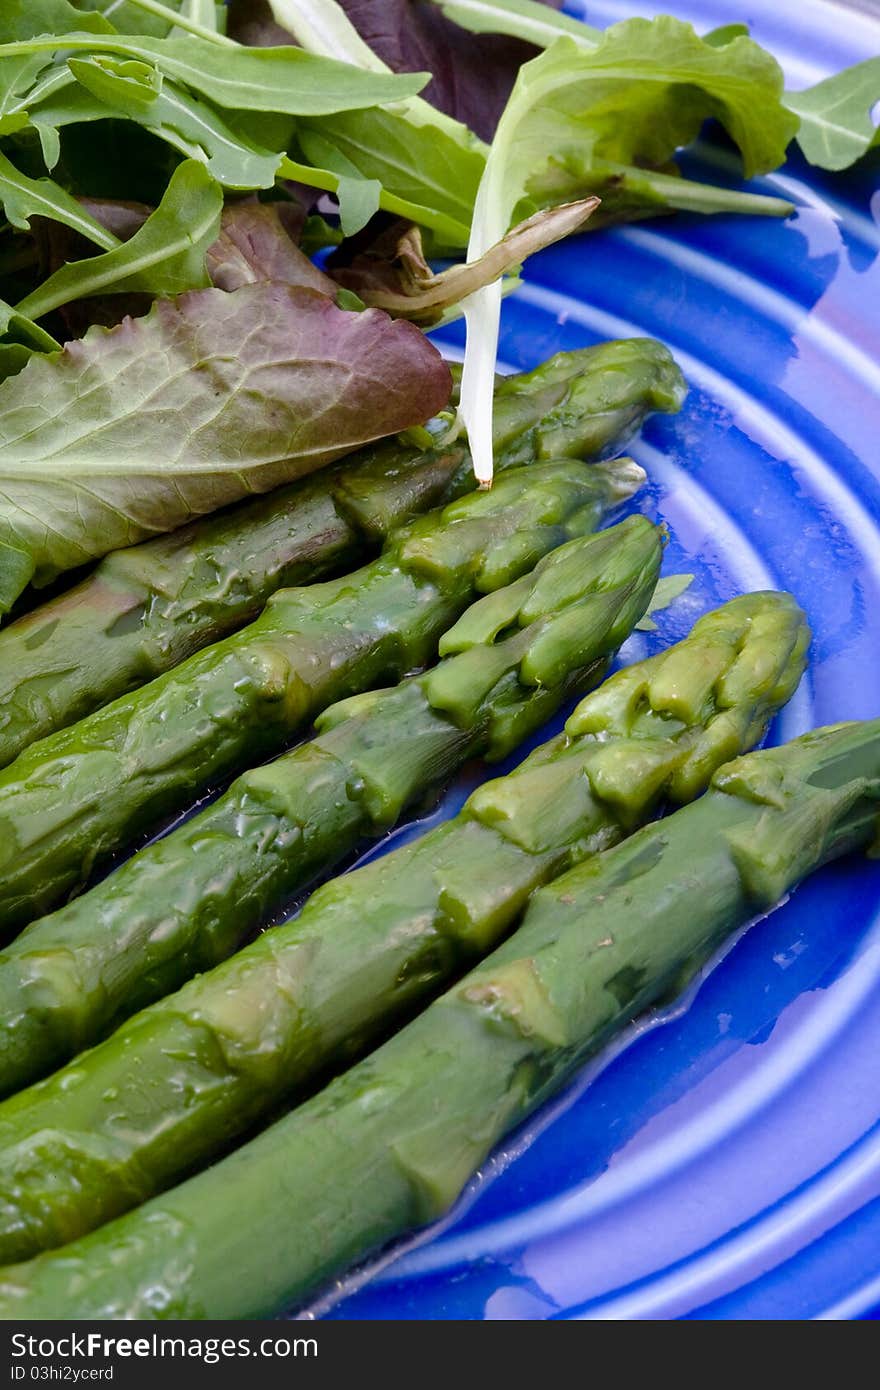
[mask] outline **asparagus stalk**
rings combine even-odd
[[[407,1027],[301,1107],[204,1172],[65,1247],[6,1270],[0,1278],[0,1316],[7,1318],[258,1318],[308,1294],[372,1250],[446,1212],[496,1143],[562,1086],[613,1033],[691,975],[730,933],[770,908],[816,866],[875,840],[880,824],[880,720],[819,730],[785,747],[750,754],[719,769],[706,796],[537,891],[520,930]]]
[[[69,897],[110,854],[227,777],[278,752],[328,704],[358,690],[385,683],[427,663],[442,632],[478,594],[510,583],[567,538],[589,532],[611,504],[630,494],[644,474],[631,461],[588,468],[572,459],[508,472],[491,493],[472,493],[395,531],[378,559],[348,577],[275,593],[260,618],[243,631],[199,653],[146,686],[27,748],[0,776],[0,923],[7,934]]]
[[[496,642],[494,629],[431,671],[396,688],[358,696],[329,709],[318,722],[319,736],[276,761],[243,775],[213,806],[139,854],[81,898],[32,926],[0,956],[0,1069],[4,1093],[45,1073],[98,1039],[123,1018],[228,956],[317,872],[334,864],[365,834],[386,830],[414,797],[478,751],[492,757],[509,750],[554,710],[572,681],[619,645],[648,604],[660,562],[658,529],[638,515],[599,535],[573,541],[546,557],[533,572],[475,605],[504,611],[511,634]]]
[[[0,1263],[20,1259],[95,1227],[207,1162],[266,1115],[297,1099],[317,1076],[345,1064],[489,950],[508,932],[534,889],[645,823],[664,796],[687,801],[703,790],[716,767],[761,736],[770,717],[791,695],[803,670],[808,633],[803,615],[788,594],[760,593],[739,598],[701,619],[685,642],[617,674],[578,707],[563,736],[538,750],[515,773],[480,787],[457,817],[417,841],[316,891],[298,920],[275,928],[231,960],[131,1020],[100,1047],[0,1107]],[[508,590],[479,601],[442,640],[447,649],[467,648],[415,683],[427,695],[454,687],[461,668],[484,661],[503,609],[514,595]],[[66,977],[58,954],[39,946],[41,1008],[56,1000],[55,1034],[75,1034],[79,999],[97,990],[79,970],[60,1001],[55,982]],[[434,748],[405,739],[396,755],[408,765]],[[596,612],[594,599],[565,610],[591,629]],[[176,898],[177,884],[157,873],[152,896]],[[11,1011],[3,1067],[22,1027]],[[25,1023],[31,1055],[47,1050],[41,1034]],[[590,557],[604,537],[563,548]],[[336,733],[346,729],[345,706],[330,715]],[[546,582],[539,572],[530,583],[533,607]],[[210,821],[192,835],[193,845],[209,843]],[[565,551],[557,551],[544,565],[558,576]],[[13,980],[2,993],[12,1001],[25,990]],[[140,880],[141,900],[151,902],[150,884]],[[197,862],[189,847],[182,866]],[[136,874],[127,901],[135,902]]]
[[[0,631],[0,767],[5,766],[25,747],[167,671],[197,651],[254,620],[275,590],[316,580],[360,562],[398,525],[423,511],[448,502],[470,490],[473,481],[470,455],[463,444],[421,452],[394,439],[358,452],[341,465],[148,542],[108,555],[86,580]],[[684,382],[667,349],[652,339],[633,339],[557,355],[534,371],[502,380],[497,388],[494,439],[497,470],[559,456],[598,459],[618,451],[652,410],[677,411],[684,396]]]

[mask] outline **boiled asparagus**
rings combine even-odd
[[[235,773],[282,750],[329,702],[397,678],[431,660],[439,636],[477,595],[509,583],[565,539],[589,532],[609,507],[631,493],[643,475],[631,462],[592,466],[565,459],[505,473],[491,493],[472,493],[393,532],[380,557],[354,574],[306,587],[277,591],[256,623],[193,656],[147,685],[29,747],[0,774],[0,931],[6,936],[69,897],[109,855]]]
[[[323,887],[312,896],[299,919],[269,931],[241,953],[140,1014],[88,1054],[0,1106],[0,1264],[25,1257],[100,1224],[206,1163],[282,1103],[294,1102],[317,1077],[345,1064],[494,946],[512,928],[533,890],[646,822],[662,799],[690,800],[704,789],[716,767],[761,737],[772,714],[791,696],[803,669],[809,629],[791,596],[772,592],[744,596],[703,617],[683,643],[620,672],[580,704],[562,736],[536,751],[515,773],[480,787],[457,817],[417,841]],[[130,917],[152,917],[176,964],[182,951],[180,909],[213,882],[226,892],[195,920],[215,940],[218,910],[234,924],[249,901],[240,871],[235,887],[221,875],[233,824],[242,824],[245,802],[239,797],[216,829],[208,811],[182,841],[178,873],[164,874],[158,857],[147,874],[131,874],[126,901]],[[14,1071],[22,1033],[31,1056],[47,1053],[53,1037],[76,1038],[86,997],[100,998],[98,984],[110,975],[68,936],[65,951],[40,943],[30,984],[41,1005],[22,1017],[13,1002],[28,995],[28,976],[10,980],[2,995],[11,1004],[0,1069]],[[425,695],[454,689],[462,669],[521,640],[521,634],[491,646],[500,619],[509,627],[512,591],[501,591],[477,603],[442,640],[447,651],[465,649],[413,684]],[[437,722],[415,723],[395,691],[386,707],[387,743],[376,719],[369,764],[416,784],[437,757]],[[538,568],[527,602],[548,613],[543,571],[554,571],[556,592],[565,555],[590,558],[622,610],[606,572],[623,566],[623,551],[601,561],[596,553],[612,531],[559,550]],[[389,696],[360,696],[327,714],[334,728],[314,745],[323,748],[352,721],[345,708],[367,702],[375,715]],[[283,778],[284,758],[264,770],[289,807],[295,753]],[[592,631],[596,589],[590,598],[563,609]],[[277,843],[289,843],[290,810],[272,832]],[[470,698],[456,718],[458,729],[475,726]],[[54,1033],[45,1038],[51,999]],[[191,891],[184,875],[198,865]],[[392,814],[403,797],[396,784]],[[168,902],[164,917],[153,905]]]
[[[31,926],[0,955],[0,1085],[4,1094],[48,1072],[100,1038],[123,1018],[228,956],[316,873],[332,867],[363,835],[387,830],[410,800],[476,752],[506,752],[555,707],[577,674],[617,647],[646,607],[660,566],[659,532],[640,516],[604,532],[570,543],[543,559],[534,572],[476,604],[503,610],[514,634],[496,643],[494,630],[469,643],[469,649],[401,687],[362,695],[330,709],[318,723],[320,737],[239,778],[216,803],[134,857],[87,894]]]
[[[363,450],[333,468],[165,535],[107,556],[86,580],[0,631],[0,767],[7,765],[25,747],[149,681],[256,618],[271,594],[281,588],[309,583],[359,563],[380,545],[392,527],[469,491],[473,483],[471,458],[464,443],[421,451],[394,438]],[[619,450],[651,411],[679,409],[685,385],[667,349],[652,339],[631,339],[558,355],[533,371],[503,379],[497,388],[494,435],[497,471],[551,457],[604,458]]]
[[[378,1247],[446,1212],[498,1141],[564,1085],[614,1032],[692,974],[732,932],[774,905],[805,875],[829,859],[876,842],[880,824],[880,720],[821,729],[786,746],[747,755],[720,768],[707,795],[537,891],[520,930],[403,1030],[303,1105],[206,1171],[84,1237],[0,1274],[0,1316],[8,1318],[255,1318],[302,1299]]]

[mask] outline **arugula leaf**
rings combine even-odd
[[[155,65],[167,76],[181,82],[219,106],[239,110],[266,111],[315,116],[368,107],[416,94],[427,80],[427,74],[400,75],[366,72],[330,58],[317,56],[295,47],[249,49],[236,44],[216,43],[193,35],[163,38],[73,33],[32,38],[0,45],[0,59],[34,53],[115,53],[125,58]]]
[[[254,493],[265,491],[305,474],[366,443],[423,422],[447,404],[451,374],[437,351],[417,328],[373,310],[350,314],[313,289],[261,282],[228,293],[212,288],[157,302],[148,317],[127,321],[113,330],[94,329],[53,358],[34,357],[15,380],[0,384],[0,612],[5,612],[28,583],[44,584],[58,573]]]
[[[225,27],[225,4],[221,1],[216,4],[209,0],[148,0],[75,0],[77,8],[97,10],[106,15],[112,14],[113,25],[117,32],[164,37],[176,30],[180,32],[194,32],[202,35],[223,34]]]
[[[338,172],[376,181],[402,199],[437,210],[466,228],[470,223],[476,193],[485,164],[485,156],[474,148],[465,148],[440,129],[402,119],[396,111],[379,109],[360,113],[343,113],[317,121],[305,120],[298,122],[298,142],[309,161]]]
[[[59,307],[59,315],[64,327],[64,340],[82,336],[95,323],[111,328],[128,315],[137,317],[149,312],[153,297],[144,293],[118,294],[111,293],[73,301]],[[93,254],[92,248],[85,238],[60,223],[44,220],[37,224],[36,239],[43,273],[47,277],[66,263],[81,260]],[[83,209],[121,242],[129,240],[143,225],[155,209],[147,204],[102,198],[81,198]]]
[[[786,106],[801,117],[797,141],[809,162],[822,168],[837,171],[849,167],[870,148],[880,145],[880,130],[871,119],[872,108],[880,99],[880,56],[863,61],[803,91],[785,93]]]
[[[68,67],[78,82],[99,99],[107,101],[118,110],[127,114],[153,105],[162,91],[163,75],[155,65],[136,60],[120,59],[100,54],[93,57],[68,59]]]
[[[60,346],[55,339],[16,307],[11,306],[0,299],[0,337],[6,336],[31,350],[47,353],[60,350]]]
[[[694,139],[707,116],[718,118],[739,147],[747,176],[778,166],[798,122],[782,103],[782,73],[774,59],[744,35],[719,48],[703,42],[689,24],[663,15],[655,20],[633,19],[610,27],[596,46],[587,49],[565,35],[521,69],[496,133],[476,200],[467,259],[476,260],[504,235],[522,198],[539,192],[542,173],[574,161],[587,170],[595,159],[626,166],[652,166],[663,171],[678,148]],[[499,283],[480,290],[463,304],[468,329],[458,420],[466,426],[478,480],[487,484],[492,478],[492,403],[501,296]]]
[[[694,574],[681,573],[661,577],[657,583],[645,614],[635,625],[635,631],[656,631],[657,625],[650,616],[654,613],[666,609],[690,587],[694,580]]]
[[[379,196],[380,187],[414,207],[428,209],[454,220],[463,231],[447,244],[457,248],[465,245],[476,191],[485,161],[486,149],[466,126],[442,113],[419,96],[410,96],[386,108],[352,113],[346,112],[298,122],[297,143],[310,163],[338,174],[343,181],[338,190],[343,230],[349,236],[364,226],[379,206],[387,206]],[[339,56],[367,71],[388,73],[390,69],[364,41],[337,0],[271,0],[271,11],[277,21],[293,30],[305,48],[316,55]]]
[[[14,128],[9,125],[10,117],[15,115],[20,106],[20,98],[32,89],[34,84],[40,75],[51,63],[51,59],[48,55],[38,54],[26,54],[0,59],[0,118],[3,122],[0,133],[11,133]]]
[[[309,48],[320,41],[315,31],[323,32],[324,41],[346,46],[321,50],[358,63],[358,44],[367,46],[395,71],[428,70],[432,76],[422,95],[438,110],[459,121],[488,141],[491,136],[513,84],[518,68],[536,54],[532,44],[497,33],[470,37],[437,8],[418,0],[285,0],[271,0],[275,15]],[[232,31],[248,40],[261,42],[260,14],[269,7],[250,0],[237,0],[232,7]],[[562,0],[547,0],[531,7],[543,14],[558,7]],[[308,12],[305,27],[298,17],[304,9]]]
[[[106,39],[112,52],[100,51],[92,41],[83,57],[72,56],[65,67],[20,100],[41,138],[49,168],[57,159],[60,148],[57,131],[63,126],[120,114],[149,129],[188,157],[202,159],[222,186],[238,190],[271,187],[293,128],[266,132],[280,139],[274,151],[249,138],[247,116],[269,115],[275,127],[294,112],[325,111],[322,122],[302,121],[300,145],[315,171],[300,167],[295,176],[339,194],[344,228],[350,234],[364,224],[379,206],[432,227],[443,245],[459,248],[466,244],[472,201],[485,159],[469,131],[411,96],[423,79],[355,70],[343,64],[293,48],[247,50],[230,43],[222,47],[191,36],[181,40]],[[267,60],[301,66],[285,75],[286,90],[280,94],[266,83],[258,98],[240,90],[245,77],[256,80],[250,60]],[[358,121],[333,124],[331,107],[359,106],[368,98],[398,97],[393,114],[374,109],[359,112]],[[220,116],[208,102],[231,99],[231,92],[217,83],[227,68],[236,75],[238,110]],[[303,72],[320,75],[320,97],[303,90]],[[344,72],[345,95],[331,101],[332,82],[341,83]],[[198,73],[181,63],[180,54],[198,57]],[[177,77],[203,93],[201,98],[183,87]],[[314,71],[302,69],[303,61],[317,65]]]
[[[29,229],[30,217],[41,216],[64,224],[106,250],[110,250],[118,244],[117,238],[87,213],[79,202],[50,178],[31,179],[20,171],[0,152],[0,203],[10,224],[22,230]]]
[[[243,121],[234,116],[234,127],[226,124],[207,105],[166,79],[152,104],[133,104],[125,114],[190,158],[202,159],[212,176],[227,189],[243,191],[271,187],[277,177],[286,177],[338,195],[347,227],[357,226],[366,202],[368,217],[375,208],[375,182],[371,180],[363,203],[355,180],[366,181],[358,169],[329,140],[321,145],[319,132],[308,140],[314,163],[309,164],[286,158],[281,148],[273,152],[252,142],[242,131]],[[47,100],[30,108],[30,123],[44,135],[68,125],[105,119],[118,113],[112,102],[112,77],[104,68],[101,99],[83,89],[58,91],[55,87]],[[467,244],[469,225],[445,212],[402,197],[383,187],[378,196],[378,206],[398,216],[405,216],[435,231],[442,245],[458,248]],[[335,168],[324,167],[318,155],[327,153]]]
[[[339,194],[344,230],[351,235],[380,207],[432,227],[443,245],[460,249],[466,244],[473,198],[484,163],[482,148],[469,131],[414,96],[424,79],[391,75],[377,58],[365,71],[296,48],[282,47],[248,50],[226,40],[217,43],[191,35],[181,39],[173,35],[165,40],[111,35],[104,39],[38,39],[30,46],[0,49],[0,65],[33,57],[29,49],[74,50],[64,68],[55,68],[17,102],[41,137],[46,163],[51,169],[61,153],[57,130],[66,125],[117,116],[127,117],[158,135],[187,157],[201,159],[224,187],[239,190],[271,187],[293,130],[277,131],[279,143],[272,149],[249,137],[247,116],[266,114],[278,125],[278,116],[318,112],[322,121],[303,120],[298,144],[315,171],[298,168],[296,176]],[[332,122],[336,113],[396,97],[393,113],[375,109],[360,110],[357,121]],[[231,104],[228,117],[208,103]]]
[[[117,114],[125,115],[161,138],[186,157],[201,160],[215,179],[230,190],[251,190],[273,186],[283,152],[263,149],[231,129],[208,105],[166,78],[153,102],[127,104],[122,92],[117,103],[114,76],[105,66],[97,80],[89,69],[89,60],[74,61],[76,74],[69,72],[72,90],[53,90],[49,98],[30,107],[30,122],[42,133],[57,130],[67,125],[106,119]],[[89,88],[74,85],[77,78],[86,79]]]
[[[409,219],[435,231],[442,244],[449,247],[462,247],[467,244],[469,228],[443,212],[399,197],[383,188],[379,200],[379,207],[397,216]],[[347,190],[345,180],[351,177],[317,165],[302,163],[285,156],[281,161],[278,172],[280,177],[319,188],[345,198]]]
[[[337,195],[340,217],[340,227],[344,237],[353,236],[363,229],[374,215],[379,211],[381,204],[382,187],[378,180],[364,178],[359,175],[340,175],[337,187]]]
[[[206,250],[205,262],[211,285],[230,292],[244,285],[269,280],[310,286],[340,301],[337,283],[317,267],[297,244],[303,220],[302,209],[289,202],[263,203],[249,200],[227,204],[223,209],[219,237]],[[80,299],[61,308],[68,337],[79,337],[96,324],[111,328],[128,316],[139,317],[149,312],[152,297],[136,291]],[[145,204],[109,199],[82,199],[84,210],[122,241],[129,241],[144,225],[154,209]],[[77,262],[90,253],[85,239],[56,224],[43,224],[41,231],[41,259],[51,271],[68,262]]]
[[[328,57],[339,58],[363,70],[375,72],[412,71],[412,65],[389,66],[363,38],[346,13],[346,6],[338,0],[269,0],[270,9],[276,20],[292,32],[301,46],[309,52]],[[394,104],[395,114],[403,118],[415,129],[425,125],[441,132],[454,143],[465,150],[484,149],[468,126],[450,116],[423,97],[412,95]],[[382,25],[387,31],[388,17],[388,2],[383,0],[382,11]],[[413,19],[412,6],[406,6],[405,25],[410,26]],[[364,9],[355,2],[348,7],[362,15]],[[426,63],[428,79],[433,78],[433,69]]]
[[[38,325],[0,298],[0,381],[21,371],[33,353],[47,353],[60,350],[60,344]]]
[[[28,39],[34,36],[75,31],[89,31],[100,34],[111,34],[115,32],[114,26],[99,13],[84,13],[66,0],[4,0],[0,12],[0,45]]]
[[[80,16],[79,22],[68,19],[65,23],[52,26],[54,32],[68,32],[76,28],[82,28],[82,12],[104,16],[107,11],[112,19],[112,27],[115,32],[165,37],[172,28],[172,22],[164,17],[155,17],[138,5],[127,0],[73,0],[74,6]],[[169,0],[169,7],[175,11],[179,6],[180,0]]]
[[[17,306],[18,311],[36,320],[69,301],[109,293],[145,292],[154,295],[171,295],[210,284],[205,265],[205,252],[218,236],[223,199],[221,189],[201,164],[186,160],[175,171],[159,207],[130,239],[99,256],[63,265]]]

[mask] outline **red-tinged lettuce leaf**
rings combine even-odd
[[[254,493],[263,492],[308,473],[370,441],[421,423],[446,405],[452,385],[449,369],[419,329],[376,310],[348,313],[312,288],[261,282],[229,293],[214,289],[190,292],[173,301],[158,301],[145,319],[127,320],[111,331],[96,328],[53,358],[34,357],[17,377],[0,385],[0,613],[4,613],[29,583],[46,584],[57,574]]]
[[[483,139],[490,140],[520,66],[539,50],[518,39],[496,34],[472,34],[450,21],[431,0],[341,0],[342,7],[364,40],[396,72],[430,71],[433,80],[420,93],[434,106],[464,123]],[[274,22],[268,0],[232,0],[228,32],[246,44],[261,46],[290,43],[290,35]],[[552,9],[559,9],[563,0],[541,0]]]
[[[128,241],[137,232],[154,210],[152,206],[146,203],[129,200],[122,200],[82,197],[77,200],[92,217],[121,241]],[[79,242],[71,242],[71,247],[75,249],[81,245],[85,248],[82,254],[91,254],[84,239],[80,237]],[[68,255],[65,259],[73,258]]]
[[[114,327],[127,316],[139,317],[149,311],[154,296],[143,293],[128,292],[123,294],[110,294],[77,299],[59,307],[56,317],[63,326],[65,338],[81,337],[91,326]],[[42,280],[47,279],[62,266],[94,255],[94,244],[70,226],[45,216],[34,217],[31,225],[36,243]],[[121,242],[126,242],[141,228],[155,208],[147,204],[131,201],[81,197],[77,200],[86,213]]]
[[[222,213],[220,235],[206,253],[207,271],[215,287],[229,291],[266,280],[310,286],[334,298],[338,286],[318,269],[296,244],[305,217],[301,205],[284,202],[261,204],[255,198],[225,205]],[[69,338],[80,337],[94,324],[112,328],[127,317],[139,317],[149,312],[152,296],[131,293],[79,299],[58,310]],[[62,265],[94,254],[91,242],[68,227],[44,217],[33,219],[43,276],[49,276]],[[81,197],[80,203],[87,214],[121,241],[128,241],[144,223],[153,210],[147,203]]]
[[[220,237],[207,251],[207,268],[214,286],[226,290],[235,290],[246,284],[269,281],[308,286],[334,297],[337,287],[298,247],[295,238],[301,228],[301,211],[293,205],[280,203],[262,204],[255,200],[226,206],[222,217]]]

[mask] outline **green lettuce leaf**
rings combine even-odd
[[[150,314],[110,330],[94,329],[53,358],[33,357],[16,379],[0,384],[0,612],[5,612],[30,581],[42,585],[58,573],[257,492],[265,491],[305,474],[370,441],[423,422],[446,405],[452,384],[448,367],[419,329],[374,310],[350,314],[315,289],[261,282],[228,293],[212,288],[157,302]]]
[[[785,217],[794,212],[794,204],[780,198],[718,186],[684,178],[677,174],[594,158],[587,163],[574,160],[566,164],[550,164],[530,182],[531,194],[541,206],[552,206],[571,197],[574,189],[581,197],[598,196],[602,206],[589,224],[590,231],[609,224],[632,221],[681,211],[705,214],[731,214]]]
[[[801,118],[797,141],[809,162],[822,168],[835,171],[847,168],[864,155],[869,148],[880,145],[880,130],[871,119],[872,109],[880,99],[880,56],[855,65],[803,91],[786,93],[786,105]]]
[[[783,104],[802,121],[796,139],[809,163],[835,172],[850,167],[870,148],[880,146],[880,128],[871,119],[872,108],[880,101],[880,56],[856,64],[802,92],[786,91]],[[569,16],[552,12],[533,0],[431,0],[451,19],[474,34],[491,33],[516,36],[544,49],[565,33],[585,49],[594,48],[601,39],[601,32]],[[703,43],[722,49],[739,37],[749,36],[747,24],[730,22],[703,35]],[[578,192],[601,191],[595,181],[578,184]],[[720,209],[720,190],[715,190],[713,211]],[[696,202],[682,203],[673,200],[669,206],[697,207]],[[745,205],[729,210],[750,211]],[[573,192],[570,180],[567,193]]]
[[[693,140],[707,117],[717,117],[739,147],[747,177],[778,166],[797,127],[797,118],[782,105],[782,73],[775,61],[748,37],[739,36],[720,48],[701,40],[691,25],[664,15],[655,20],[633,19],[610,27],[596,46],[587,48],[566,35],[521,69],[496,133],[478,191],[467,258],[474,261],[503,237],[523,199],[540,193],[542,175],[574,162],[588,169],[595,159],[625,166],[667,167],[677,149]],[[464,305],[468,339],[461,388],[460,421],[466,426],[478,479],[488,483],[492,476],[492,400],[502,286],[496,283],[478,291]]]

